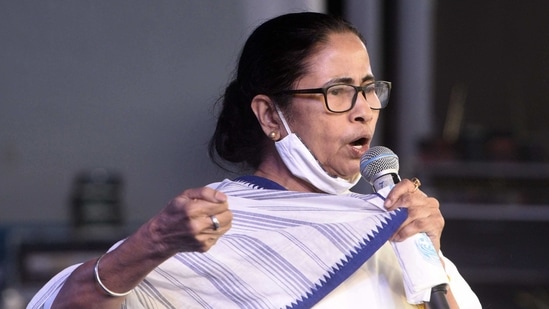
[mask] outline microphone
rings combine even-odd
[[[361,157],[360,166],[361,174],[366,181],[371,184],[375,192],[376,192],[386,187],[392,187],[400,181],[399,170],[399,159],[397,155],[387,147],[381,146],[373,146]]]
[[[433,245],[431,241],[425,233],[420,233],[401,242],[391,242],[403,271],[404,283],[408,302],[414,304],[425,301],[425,293],[421,293],[421,290],[430,289],[430,298],[428,304],[430,309],[450,309],[446,296],[447,277]],[[371,185],[376,193],[387,187],[391,188],[401,181],[399,174],[399,160],[397,155],[387,147],[381,146],[373,146],[362,157],[360,163],[361,176]],[[429,270],[433,271],[434,276],[428,276],[431,272]],[[427,259],[429,263],[420,263]],[[414,291],[416,286],[419,291]],[[419,264],[423,264],[421,268]]]

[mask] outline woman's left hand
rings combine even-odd
[[[438,200],[423,193],[414,182],[408,179],[404,179],[395,186],[387,196],[384,206],[389,210],[393,210],[400,207],[408,208],[408,217],[393,236],[393,241],[400,241],[405,239],[420,232],[425,232],[431,239],[436,250],[440,250],[440,238],[445,222],[440,210]]]

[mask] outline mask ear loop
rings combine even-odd
[[[276,110],[288,134],[288,135],[292,133],[287,122],[280,109],[278,106],[279,105],[274,104]],[[300,139],[300,141],[304,144],[307,149],[313,156],[313,157],[324,171],[328,174],[324,169],[316,157],[313,153]],[[356,175],[350,182],[356,182],[361,177],[360,173]]]
[[[276,110],[278,115],[282,122],[284,127],[287,132],[288,136],[289,135],[293,132],[290,129],[288,124],[280,109],[277,104],[274,104]]]
[[[274,104],[276,110],[282,122],[284,127],[289,135],[293,134],[292,133],[287,122],[280,109],[278,106],[279,105]],[[299,136],[295,135],[304,146],[309,152],[317,162],[322,169],[322,166],[314,154],[305,144],[301,139]]]

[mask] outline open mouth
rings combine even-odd
[[[367,139],[365,138],[360,138],[350,143],[352,147],[356,148],[357,149],[362,149],[367,143]]]

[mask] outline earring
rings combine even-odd
[[[272,131],[269,135],[269,136],[271,139],[276,141],[278,133],[276,131]]]

